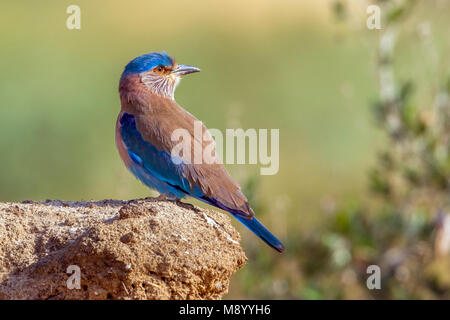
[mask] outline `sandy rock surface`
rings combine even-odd
[[[127,201],[110,200],[83,202],[49,201],[44,202],[0,203],[0,299],[220,299],[227,291],[231,275],[244,265],[247,259],[239,244],[240,238],[225,214],[195,207],[189,204],[180,204],[148,198],[147,199]]]

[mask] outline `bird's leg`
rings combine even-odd
[[[198,212],[198,210],[193,204],[187,203],[182,202],[181,199],[177,199],[176,202],[177,205],[184,208],[189,209],[193,211]]]
[[[179,200],[176,196],[172,195],[166,195],[166,200],[172,202],[177,202]]]
[[[155,198],[156,201],[166,201],[175,202],[179,200],[177,197],[171,194],[165,194],[161,193],[158,197]]]
[[[197,208],[193,205],[189,203],[185,203],[181,201],[181,198],[177,198],[175,195],[171,194],[169,195],[165,194],[161,194],[155,199],[158,201],[168,201],[173,202],[179,206],[183,208],[189,209],[194,211],[197,212],[198,212]]]
[[[157,197],[154,199],[157,201],[167,201],[168,199],[166,195],[162,193]]]

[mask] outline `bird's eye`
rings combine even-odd
[[[164,69],[160,66],[158,68],[159,73],[160,72]]]
[[[162,66],[158,66],[153,69],[155,72],[162,73],[164,71],[164,67]]]

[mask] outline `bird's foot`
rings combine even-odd
[[[172,195],[161,194],[157,197],[155,198],[151,198],[157,201],[166,201],[175,202],[180,200],[176,197]]]
[[[182,202],[180,199],[177,199],[176,202],[177,205],[183,208],[189,209],[196,212],[200,212],[199,211],[193,204],[187,203]]]
[[[199,211],[193,204],[187,203],[182,202],[181,199],[173,195],[160,194],[157,198],[154,198],[155,201],[167,201],[172,202],[179,206],[180,207],[187,209],[192,210],[196,212],[200,212]]]
[[[158,197],[154,198],[156,201],[166,201],[167,199],[166,195],[164,194],[160,194]]]

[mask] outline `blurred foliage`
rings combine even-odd
[[[413,67],[408,80],[399,80],[396,76],[396,44],[398,39],[410,30],[409,17],[413,14],[416,1],[381,1],[384,27],[380,32],[376,61],[376,71],[379,77],[380,93],[372,108],[375,122],[387,135],[387,145],[379,152],[376,165],[369,171],[368,180],[372,195],[371,199],[359,199],[344,205],[336,205],[334,200],[328,199],[323,207],[326,221],[316,229],[290,238],[283,263],[276,257],[268,261],[258,261],[257,266],[262,268],[249,268],[240,275],[242,282],[248,281],[246,289],[254,296],[262,298],[343,299],[450,299],[450,69],[444,64],[444,75],[435,74],[438,86],[423,85]],[[378,265],[381,269],[381,290],[369,290],[366,285],[368,265]],[[284,275],[273,282],[262,283],[255,288],[251,279],[262,279],[265,273],[277,274],[275,270]],[[335,1],[332,8],[340,21],[345,15],[345,1]],[[428,102],[418,99],[420,91],[430,92]],[[250,252],[249,259],[267,259],[258,252]],[[427,31],[426,37],[432,37]],[[431,45],[426,50],[433,50]]]

